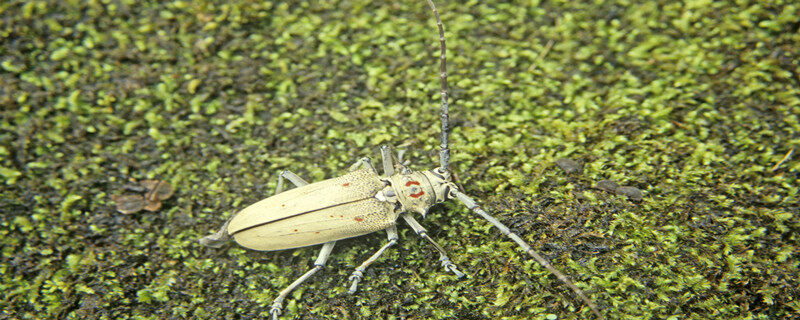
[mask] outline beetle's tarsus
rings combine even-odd
[[[281,312],[281,306],[283,301],[294,289],[323,268],[336,242],[334,241],[324,243],[317,258],[314,263],[314,267],[301,276],[280,292],[273,302],[270,312],[273,316],[273,320],[277,320]]]
[[[431,238],[427,234],[427,230],[423,227],[408,213],[404,213],[402,217],[420,237],[426,240],[439,252],[440,256],[440,261],[445,270],[452,272],[460,279],[466,275],[459,270],[452,262],[447,255],[445,250],[439,245]]]
[[[358,267],[354,271],[348,279],[353,282],[350,287],[348,293],[352,294],[356,292],[358,283],[363,277],[363,273],[367,267],[376,261],[387,249],[396,244],[398,240],[398,236],[396,228],[397,226],[393,225],[385,229],[387,230],[387,236],[389,241],[376,252],[368,259],[364,262]]]
[[[357,290],[357,288],[358,284],[363,277],[363,272],[359,270],[355,270],[351,275],[348,280],[353,282],[350,287],[348,291],[348,294],[354,294]]]
[[[458,279],[462,279],[465,275],[463,272],[459,271],[455,264],[452,263],[447,257],[443,257],[442,261],[442,265],[444,268],[446,270],[454,273]]]
[[[272,316],[272,320],[278,320],[278,318],[281,314],[282,306],[281,308],[280,304],[274,304],[271,309],[270,312],[270,313]]]

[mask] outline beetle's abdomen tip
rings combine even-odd
[[[200,239],[198,241],[202,246],[214,248],[218,248],[222,246],[226,241],[227,240],[216,239],[213,234],[212,236],[207,236]]]

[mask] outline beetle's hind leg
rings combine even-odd
[[[284,179],[288,180],[297,187],[305,186],[309,183],[294,173],[288,170],[284,170],[279,173],[278,178],[275,194],[279,194],[279,193],[283,192],[284,186]]]
[[[440,261],[442,265],[445,269],[454,273],[458,278],[462,278],[465,274],[458,270],[458,268],[451,262],[444,249],[439,245],[432,239],[427,235],[427,230],[423,227],[408,213],[401,214],[403,218],[419,236],[429,241],[440,254]]]
[[[367,267],[376,261],[387,249],[395,244],[398,240],[398,236],[396,226],[392,225],[386,229],[389,242],[382,247],[367,260],[360,265],[351,275],[348,280],[354,281],[353,282],[349,289],[348,293],[352,294],[356,292],[358,283],[363,277],[363,273]]]
[[[273,302],[270,312],[273,320],[277,320],[279,315],[281,314],[282,307],[282,303],[288,294],[310,277],[323,268],[336,242],[332,241],[324,244],[317,258],[314,263],[314,268],[308,271],[280,292],[277,298]]]

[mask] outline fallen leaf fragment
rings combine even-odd
[[[161,206],[161,202],[159,201],[147,201],[147,204],[145,205],[143,209],[147,211],[154,212],[160,209]]]
[[[144,180],[139,183],[148,190],[146,198],[151,201],[162,201],[167,199],[173,194],[173,190],[172,186],[168,183],[164,181],[158,180]]]
[[[109,198],[116,202],[116,209],[121,213],[126,214],[130,214],[135,213],[143,209],[147,204],[146,200],[140,195],[132,194],[130,195],[113,195]]]

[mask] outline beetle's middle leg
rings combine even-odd
[[[357,290],[357,286],[359,282],[363,277],[363,273],[367,267],[376,261],[387,249],[395,244],[398,240],[398,236],[396,226],[392,225],[386,229],[389,242],[382,247],[367,260],[360,265],[351,275],[348,280],[354,281],[353,282],[349,289],[348,293],[353,294]]]
[[[286,296],[297,287],[310,277],[323,268],[336,242],[335,240],[324,244],[317,258],[314,263],[314,268],[308,271],[279,293],[278,297],[273,302],[270,312],[273,320],[278,320],[278,317],[281,313],[282,307],[282,303]]]
[[[452,272],[459,278],[460,278],[466,275],[458,270],[456,266],[451,262],[444,249],[439,245],[432,239],[427,235],[427,230],[423,227],[408,213],[405,213],[401,215],[403,218],[419,236],[425,239],[439,252],[440,256],[440,261],[443,267],[447,270]]]

